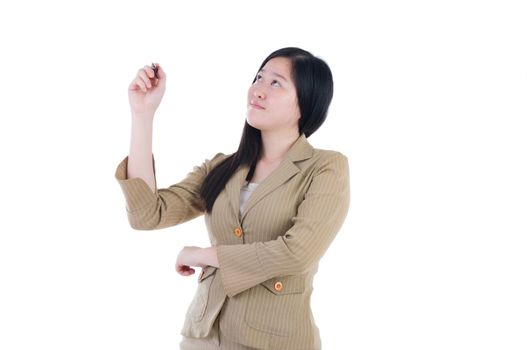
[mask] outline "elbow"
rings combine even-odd
[[[307,259],[302,262],[303,263],[299,266],[300,268],[297,274],[304,274],[312,270],[313,270],[314,266],[318,263],[319,259],[311,259],[307,260]]]
[[[291,272],[294,274],[303,274],[310,270],[312,266],[311,262],[307,257],[303,257],[301,258],[297,256],[295,256],[295,258],[290,260],[290,267],[291,267],[293,271]]]
[[[295,255],[291,257],[290,258],[288,264],[288,273],[297,275],[298,274],[302,274],[310,270],[311,266],[310,262],[304,258],[299,258],[299,257]]]
[[[134,225],[130,225],[134,230],[145,231],[154,230],[155,228],[150,227],[146,226]]]
[[[130,222],[130,225],[132,229],[142,231],[154,230],[155,228],[156,227],[148,226],[147,226],[143,224],[132,222]]]
[[[152,217],[148,219],[128,214],[128,220],[131,227],[135,230],[139,230],[143,231],[150,230],[154,230],[158,228],[159,224],[159,220],[157,220]]]
[[[134,211],[127,211],[127,215],[129,223],[132,228],[136,230],[155,230],[163,228],[171,225],[169,223],[167,219],[166,211],[160,203],[159,200],[158,202],[144,207]]]
[[[297,259],[297,262],[295,266],[296,274],[304,274],[315,269],[317,265],[320,261],[324,254],[327,249],[326,248],[315,251],[310,251],[302,254],[301,258]]]

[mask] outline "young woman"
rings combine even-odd
[[[128,89],[132,115],[132,138],[130,152],[118,165],[115,175],[124,193],[128,218],[132,227],[139,230],[153,230],[180,224],[203,214],[211,243],[210,248],[184,247],[177,257],[176,271],[185,277],[195,273],[194,267],[202,267],[195,296],[188,308],[182,331],[181,349],[321,349],[321,340],[310,307],[314,276],[318,269],[318,263],[342,226],[349,208],[349,170],[347,157],[340,152],[313,148],[307,140],[325,121],[333,93],[333,84],[331,70],[324,61],[299,48],[289,47],[274,51],[263,61],[248,91],[246,120],[238,150],[231,154],[218,153],[197,166],[181,181],[166,188],[157,189],[152,144],[153,117],[165,91],[166,75],[158,64],[155,71],[149,66],[140,69]]]

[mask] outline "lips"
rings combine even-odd
[[[251,101],[250,106],[257,109],[265,109],[265,108],[257,104],[257,103],[252,102]]]

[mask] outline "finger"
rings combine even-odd
[[[158,79],[165,79],[166,77],[165,73],[161,66],[157,63],[155,63],[155,64],[157,68],[157,75]]]
[[[194,274],[195,272],[195,270],[186,266],[182,267],[177,267],[176,270],[178,273],[184,276],[188,276]]]
[[[137,77],[134,81],[134,84],[140,88],[138,89],[140,89],[144,92],[148,91],[147,90],[146,86],[142,79],[138,78]]]
[[[181,268],[180,269],[181,271],[186,272],[195,271],[194,269],[188,266],[185,265]]]
[[[144,69],[140,69],[138,73],[138,77],[141,78],[147,87],[150,88],[152,87],[152,84],[149,77],[147,75],[145,70]]]
[[[139,90],[140,88],[136,83],[135,78],[130,84],[128,88],[130,90]]]
[[[144,66],[144,70],[149,78],[151,79],[155,79],[155,73],[154,69],[150,66],[146,65]]]
[[[146,91],[146,89],[143,84],[142,80],[136,78],[131,82],[129,86],[129,90],[136,91],[134,90],[139,90]]]
[[[159,69],[157,64],[153,63],[152,62],[152,66],[145,66],[146,68],[145,69],[152,82],[153,86],[157,86],[160,85]]]

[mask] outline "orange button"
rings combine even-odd
[[[241,236],[243,232],[242,232],[241,228],[236,228],[234,231],[235,235],[238,237],[240,237]]]
[[[276,282],[274,286],[275,290],[280,291],[282,291],[283,287],[283,284],[279,281],[277,282]]]

